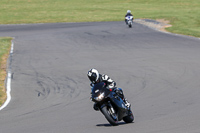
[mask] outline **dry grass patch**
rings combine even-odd
[[[170,26],[170,21],[169,20],[161,19],[156,19],[156,21],[166,24],[167,25],[165,25],[161,28],[159,29],[162,31],[163,31],[167,32],[166,28],[173,26],[171,24]]]
[[[7,64],[7,60],[8,58],[11,45],[11,42],[12,38],[6,37],[4,38],[0,38],[0,105],[1,105],[5,102],[6,98],[6,92],[5,83],[7,72],[6,73]]]

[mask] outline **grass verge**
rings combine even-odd
[[[11,46],[11,42],[12,38],[8,37],[3,37],[5,38],[0,37],[0,105],[1,105],[5,102],[6,98],[5,80],[7,72],[6,71],[6,66],[7,62],[6,64],[9,55],[9,51]]]
[[[169,20],[172,27],[166,29],[169,31],[175,33],[188,35],[198,37],[200,37],[200,0],[1,0],[0,9],[0,24],[8,24],[31,23],[44,23],[67,22],[74,22],[109,21],[120,21],[124,20],[124,16],[127,9],[130,9],[136,18],[147,18],[156,20],[157,19],[164,19]]]

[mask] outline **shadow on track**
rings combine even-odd
[[[114,127],[112,125],[107,123],[108,124],[98,124],[95,126],[99,127],[103,127],[101,126],[108,127]],[[133,124],[134,122],[131,123],[119,122],[118,125],[124,125],[129,124]]]

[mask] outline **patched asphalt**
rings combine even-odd
[[[14,37],[14,51],[11,66],[12,70],[11,93],[12,98],[7,107],[0,111],[0,129],[2,133],[20,133],[24,132],[33,133],[86,133],[91,132],[100,133],[104,132],[109,133],[120,133],[125,132],[144,133],[177,133],[200,132],[199,122],[200,103],[199,105],[200,85],[200,40],[197,38],[160,32],[149,27],[134,22],[133,28],[129,28],[122,22],[92,22],[88,23],[72,23],[38,24],[8,25],[0,25],[0,36],[10,36]],[[108,75],[117,82],[117,86],[122,88],[126,97],[132,105],[132,109],[135,117],[134,123],[125,124],[122,120],[118,126],[112,127],[100,112],[93,110],[93,104],[90,100],[90,92],[89,81],[86,74],[90,68],[97,68],[100,73],[104,73]]]

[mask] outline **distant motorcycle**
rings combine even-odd
[[[126,23],[129,27],[130,29],[132,27],[133,21],[133,16],[127,16],[126,18],[125,16]]]
[[[111,125],[115,126],[118,125],[118,121],[121,121],[122,119],[127,123],[131,123],[134,119],[134,117],[130,107],[126,107],[124,101],[116,94],[114,90],[106,88],[106,84],[103,82],[102,82],[94,85],[92,89],[92,98],[91,96],[92,101],[96,103],[97,106],[102,113]]]

